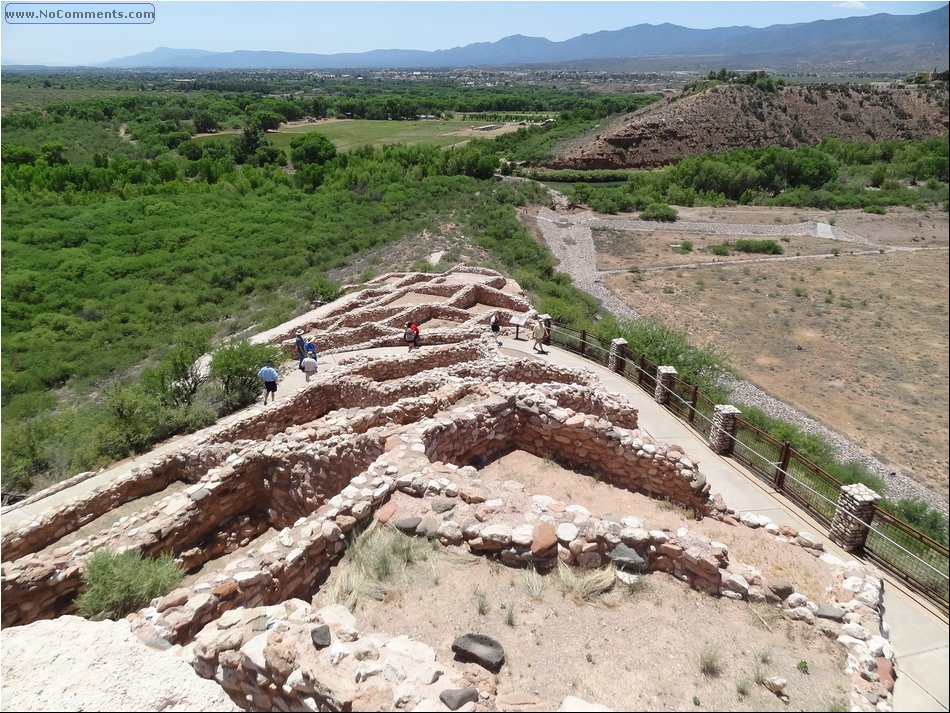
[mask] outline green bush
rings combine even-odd
[[[872,214],[883,215],[887,213],[887,209],[883,206],[877,205],[870,205],[863,208],[863,212]]]
[[[657,321],[644,318],[620,321],[608,316],[587,327],[590,333],[608,342],[613,338],[621,337],[627,340],[629,351],[634,354],[642,354],[655,364],[676,367],[679,379],[698,385],[711,399],[723,394],[722,389],[717,385],[722,375],[730,370],[726,356],[713,346],[696,347],[689,344],[686,333]]]
[[[677,211],[669,205],[661,203],[652,203],[643,208],[640,214],[640,219],[645,220],[667,222],[675,222],[678,216]]]
[[[680,250],[684,253],[689,253],[693,251],[694,245],[692,241],[688,240],[682,240],[680,246]]]
[[[734,242],[734,249],[740,252],[751,253],[771,254],[776,255],[783,254],[784,250],[775,240],[765,240],[739,239]]]
[[[117,620],[148,605],[152,599],[165,595],[177,586],[185,575],[169,554],[154,559],[144,558],[137,552],[131,550],[118,554],[101,548],[93,554],[86,563],[82,578],[83,584],[82,591],[76,602],[79,614],[87,619],[98,620],[108,619]]]
[[[737,404],[741,408],[743,421],[768,434],[777,440],[783,442],[789,442],[795,450],[822,468],[835,463],[833,448],[828,442],[818,436],[804,432],[796,425],[769,416],[759,409],[754,407]]]
[[[271,344],[253,344],[245,339],[220,348],[211,355],[210,375],[222,385],[226,408],[232,411],[252,403],[262,392],[263,384],[257,373],[268,359],[278,364],[282,355],[280,348]]]
[[[894,502],[884,499],[881,503],[881,508],[902,519],[935,540],[944,544],[948,545],[948,518],[922,501],[904,499]]]
[[[731,254],[731,249],[729,243],[718,244],[709,246],[708,250],[714,255],[719,256],[727,256]]]

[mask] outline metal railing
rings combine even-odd
[[[779,441],[738,417],[731,455],[754,475],[771,484],[775,489],[806,509],[822,524],[829,526],[836,513],[842,482],[793,449],[789,443]],[[950,603],[950,580],[948,548],[880,507],[875,507],[863,552],[873,561],[943,607],[945,614]],[[669,384],[665,407],[700,433],[709,438],[716,404],[693,385],[674,376]],[[586,332],[552,322],[549,342],[604,365],[609,364],[610,344]],[[617,356],[616,372],[637,385],[652,396],[657,391],[657,364],[623,346]]]

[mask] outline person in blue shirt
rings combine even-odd
[[[299,368],[306,354],[306,344],[303,336],[304,332],[301,328],[296,331],[295,342],[295,346],[297,351],[298,363]]]
[[[278,373],[273,366],[271,361],[267,360],[264,366],[259,370],[258,374],[264,381],[265,386],[264,403],[266,405],[268,401],[268,395],[273,403],[275,399],[278,379]]]
[[[304,348],[307,356],[317,359],[318,353],[316,344],[313,336],[308,336]]]

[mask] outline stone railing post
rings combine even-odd
[[[669,400],[669,396],[673,380],[677,373],[675,367],[669,366],[658,366],[657,369],[655,390],[654,393],[654,400],[660,404],[666,404]]]
[[[729,455],[733,452],[735,435],[737,430],[738,422],[737,417],[742,413],[739,409],[731,405],[715,405],[714,410],[714,415],[709,437],[709,444],[713,452],[722,455]]]
[[[869,527],[874,511],[874,504],[881,499],[880,495],[862,483],[855,483],[841,486],[835,513],[830,527],[829,538],[846,551],[851,552],[863,548],[868,534]]]
[[[608,357],[608,369],[613,372],[621,372],[623,368],[623,362],[626,352],[627,340],[620,338],[611,339],[610,351]]]

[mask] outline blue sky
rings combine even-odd
[[[0,35],[0,60],[3,64],[22,63],[65,66],[90,64],[166,47],[217,51],[250,50],[275,50],[327,54],[397,48],[427,50],[446,49],[475,42],[492,42],[509,35],[520,34],[558,41],[582,34],[636,25],[669,23],[697,29],[742,25],[758,27],[881,13],[918,14],[942,7],[946,2],[887,1],[752,1],[721,2],[717,0],[609,1],[536,0],[525,2],[502,0],[461,1],[417,0],[413,2],[349,0],[345,2],[303,1],[235,1],[205,2],[156,0],[153,24],[10,24],[5,11],[54,7],[63,8],[64,3],[2,2],[5,16]],[[133,5],[129,3],[83,3],[101,10]]]

